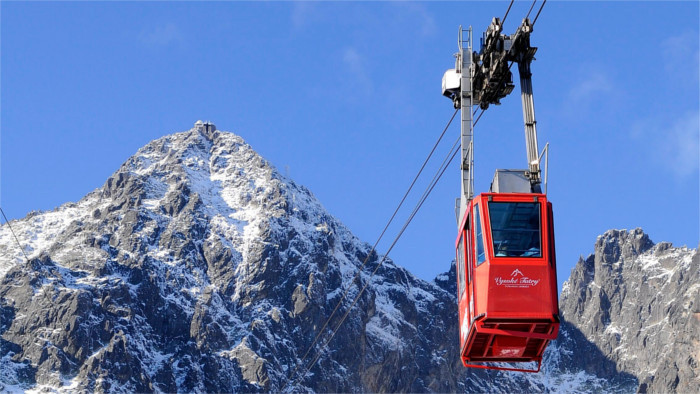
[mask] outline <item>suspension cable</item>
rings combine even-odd
[[[370,275],[365,284],[346,311],[327,340],[321,344],[320,349],[325,348],[330,342],[348,316],[352,309],[370,284],[372,279],[378,270],[386,260],[388,256],[427,199],[459,151],[459,146],[460,136],[455,142],[450,149],[450,151],[441,164],[436,173],[411,213],[401,229],[384,255]],[[309,366],[304,369],[304,371],[310,371],[323,354],[319,350]],[[291,381],[291,386],[294,387],[299,379],[303,378],[304,374],[300,374],[300,376]],[[283,392],[286,387],[290,384],[290,380],[295,376],[292,374],[280,391]],[[474,122],[475,127],[483,114],[485,110],[482,110]],[[294,372],[296,373],[298,369],[298,365]]]
[[[355,275],[351,281],[331,314],[328,318],[303,356],[287,379],[280,392],[284,391],[290,384],[294,387],[297,381],[305,375],[306,371],[310,371],[322,355],[321,350],[329,344],[355,305],[371,282],[373,277],[386,260],[392,250],[427,199],[459,151],[458,144],[461,138],[457,139],[447,155],[410,215],[384,255],[370,275],[365,284],[346,311],[327,340],[323,341],[316,355],[308,366],[304,368],[303,372],[297,379],[295,376],[299,368],[316,344],[331,320],[348,294],[355,280],[360,277],[370,257],[392,222],[421,174],[457,113],[457,108],[443,131],[406,192],[391,217]],[[474,122],[472,128],[476,125],[485,111],[481,109],[481,112]],[[507,18],[514,0],[512,0],[504,16],[503,21]],[[533,1],[530,12],[535,6]],[[477,112],[475,110],[472,116]]]
[[[505,14],[503,18],[502,19],[501,25],[504,25],[507,17],[515,0],[511,0],[511,1]]]
[[[17,245],[24,256],[28,264],[30,261],[19,241],[17,236],[12,228],[8,219],[1,207],[0,208],[0,212],[1,212],[3,217],[15,240]]]
[[[535,17],[533,23],[533,27],[537,21],[538,18],[543,8],[547,1],[548,0],[544,0],[537,13]]]
[[[537,1],[538,0],[533,0],[533,2],[525,18],[526,19],[528,18],[535,5]]]
[[[392,216],[360,268],[336,306],[333,312],[324,325],[303,357],[287,380],[281,391],[291,384],[293,388],[297,381],[305,375],[306,371],[310,371],[322,355],[321,350],[329,344],[357,302],[371,283],[373,277],[388,257],[390,253],[418,212],[459,151],[458,144],[461,138],[456,140],[431,181],[401,229],[380,261],[367,279],[364,285],[330,335],[321,345],[312,361],[300,376],[292,380],[299,368],[310,352],[347,295],[354,281],[361,276],[362,271],[372,253],[375,249],[379,241],[384,235],[418,178],[455,116],[458,110],[456,110],[445,129],[420,169]],[[547,0],[543,1],[533,21],[534,26]],[[504,23],[515,0],[512,0],[503,18]],[[476,126],[485,110],[481,110],[472,127]],[[528,18],[538,0],[534,0],[526,16]],[[511,63],[508,70],[512,67],[513,63]]]
[[[433,181],[423,194],[421,199],[414,209],[393,241],[389,248],[370,275],[365,284],[346,311],[328,339],[324,341],[320,347],[322,349],[326,347],[330,342],[348,316],[352,309],[370,284],[372,279],[378,270],[386,260],[390,251],[391,251],[415,216],[418,211],[422,206],[426,199],[437,183],[437,181]],[[310,365],[304,371],[308,371],[312,368],[322,355],[322,352],[319,350]],[[449,165],[459,151],[457,148],[454,152],[450,152],[448,164]],[[444,173],[448,166],[444,166],[438,173],[437,177],[433,179],[439,180]],[[300,376],[292,382],[292,387],[296,384],[297,380],[303,377],[305,375],[300,373]]]
[[[355,280],[359,277],[372,254],[381,240],[411,191],[436,149],[439,145],[445,134],[459,110],[455,108],[455,111],[428,155],[395,210],[364,260],[362,264],[353,278],[349,283],[346,289],[328,318],[303,356],[301,360],[297,363],[296,367],[288,378],[288,381],[293,378],[300,366],[304,362],[335,314],[350,291]],[[285,385],[283,389],[287,386]]]

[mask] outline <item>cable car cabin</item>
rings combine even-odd
[[[483,193],[470,201],[462,219],[456,244],[460,333],[460,354],[464,365],[470,367],[535,372],[539,371],[543,353],[549,341],[557,337],[559,325],[555,254],[551,204],[547,201],[545,193]],[[483,362],[537,362],[537,370],[494,366]]]

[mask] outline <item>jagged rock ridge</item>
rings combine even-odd
[[[630,231],[611,230],[599,237],[595,244],[595,253],[579,261],[563,288],[560,305],[564,318],[577,325],[584,335],[598,346],[616,365],[619,370],[635,373],[640,382],[639,391],[662,392],[695,392],[700,386],[700,290],[699,257],[696,249],[674,248],[671,244],[663,242],[655,245],[640,228]]]
[[[76,203],[66,204],[51,212],[37,212],[12,223],[32,261],[25,263],[6,226],[0,227],[0,384],[4,390],[40,389],[124,392],[175,391],[275,391],[281,388],[348,286],[351,292],[331,325],[345,312],[380,259],[325,210],[307,189],[282,176],[239,137],[199,123],[194,129],[157,139],[135,153],[103,186]],[[322,349],[318,364],[292,387],[296,391],[505,391],[586,391],[592,389],[623,391],[655,387],[674,376],[651,379],[636,374],[634,361],[603,352],[607,337],[586,331],[588,319],[598,319],[606,327],[613,323],[589,311],[600,293],[592,292],[579,307],[574,296],[590,286],[590,276],[575,276],[590,259],[580,261],[562,296],[563,321],[560,339],[547,350],[543,374],[527,375],[466,370],[458,363],[456,344],[457,336],[454,268],[431,283],[419,279],[387,259],[329,346]],[[686,249],[679,252],[696,256],[690,265],[681,257],[682,291],[697,299],[697,253]],[[622,254],[628,266],[645,257],[643,245]],[[597,244],[595,258],[614,264],[616,247],[607,250]],[[672,265],[675,247],[655,246],[668,252],[664,267]],[[365,259],[369,260],[359,282],[349,283]],[[625,251],[624,231],[609,242]],[[627,293],[634,292],[634,278],[617,276],[627,284]],[[682,375],[675,387],[681,390],[689,377]],[[686,311],[697,309],[697,300],[681,307]],[[697,379],[697,365],[690,366],[690,378]],[[687,337],[697,342],[697,329]],[[653,280],[671,280],[673,275]]]

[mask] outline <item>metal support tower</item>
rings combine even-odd
[[[456,210],[458,227],[468,205],[469,201],[473,198],[474,193],[473,156],[473,109],[472,81],[474,70],[474,64],[472,60],[472,27],[464,31],[460,25],[458,43],[459,47],[459,51],[457,55],[456,67],[461,79],[460,84],[459,100],[461,116],[461,158],[460,162],[461,176],[461,193],[457,203]],[[462,34],[467,33],[466,40]]]
[[[474,150],[473,137],[473,106],[478,105],[482,110],[486,110],[490,104],[500,105],[500,100],[512,92],[514,87],[509,62],[518,63],[525,134],[528,169],[524,173],[530,184],[530,192],[541,193],[541,174],[532,85],[532,75],[530,66],[537,48],[530,46],[530,35],[534,27],[526,17],[513,35],[501,34],[503,26],[499,18],[494,18],[482,38],[481,48],[478,53],[472,51],[472,27],[465,31],[460,25],[458,43],[459,51],[456,55],[456,67],[444,73],[442,86],[443,94],[453,101],[455,108],[461,108],[461,195],[456,204],[457,221],[459,226],[469,202],[473,197],[473,154]]]

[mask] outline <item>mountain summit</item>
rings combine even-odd
[[[369,278],[369,273],[351,285],[350,281],[371,250],[325,210],[308,190],[285,178],[237,135],[216,130],[212,124],[198,122],[192,130],[157,139],[139,150],[98,189],[76,203],[68,203],[51,212],[34,213],[12,224],[32,261],[26,265],[4,226],[0,240],[1,271],[3,380],[6,384],[109,391],[251,391],[280,389],[349,285],[349,296],[337,314],[334,325]],[[318,364],[299,384],[320,391],[452,390],[448,378],[422,382],[383,379],[387,370],[407,370],[398,360],[405,354],[421,361],[410,366],[412,376],[425,368],[440,369],[444,349],[433,349],[425,342],[440,337],[452,320],[436,321],[430,309],[454,307],[451,294],[418,279],[388,260],[380,270],[333,341],[332,348],[323,348]],[[376,254],[369,257],[366,270],[373,270],[378,262]],[[421,341],[428,354],[414,354]],[[401,311],[395,308],[396,299],[404,305]]]
[[[596,244],[596,253],[578,264],[563,292],[561,337],[547,349],[542,373],[536,375],[478,371],[462,368],[458,356],[454,268],[430,282],[419,279],[387,259],[371,279],[380,257],[323,208],[310,191],[283,176],[238,136],[217,130],[211,122],[197,122],[193,129],[154,140],[128,159],[102,186],[76,203],[68,203],[50,212],[35,212],[11,223],[30,259],[27,263],[6,225],[0,228],[0,390],[40,389],[63,391],[158,392],[242,392],[290,390],[331,392],[430,391],[583,391],[593,389],[624,392],[639,389],[682,390],[697,381],[697,332],[692,325],[698,306],[697,251],[652,243],[640,230],[606,233]],[[678,367],[654,366],[637,375],[636,369],[660,351]],[[678,352],[690,351],[690,358],[674,357],[668,342],[676,338],[671,330],[681,330],[689,345],[678,345]],[[318,356],[318,362],[308,371],[300,367],[293,382],[288,380],[310,348],[305,365]],[[646,283],[678,297],[675,304],[644,287]],[[349,316],[326,347],[322,346],[347,310]],[[659,321],[643,340],[633,331]],[[324,324],[347,289],[348,295],[324,330]],[[352,302],[366,284],[368,289],[349,311]],[[366,260],[360,279],[351,281]],[[637,302],[643,311],[627,305]],[[658,304],[669,301],[671,309]],[[622,288],[626,297],[614,293]]]

